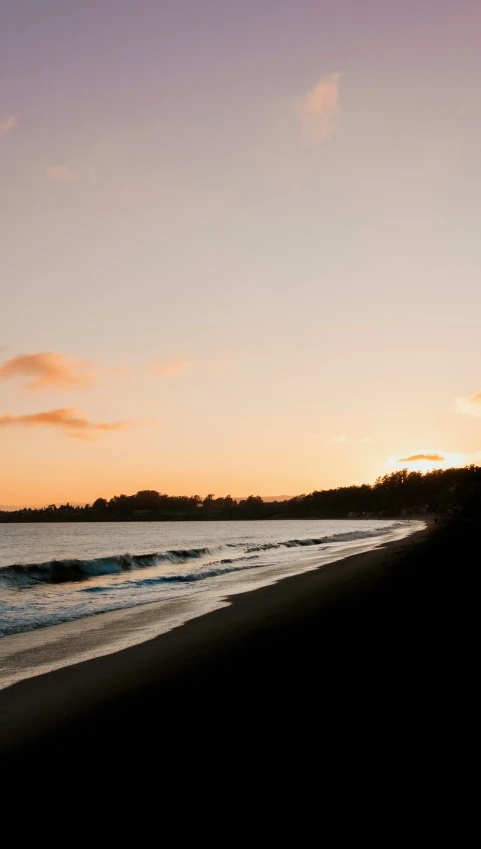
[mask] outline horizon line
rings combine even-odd
[[[252,493],[248,496],[216,496],[213,493],[213,498],[224,498],[231,497],[234,501],[239,502],[250,497],[260,498],[264,502],[280,502],[292,499],[298,497],[304,497],[315,492],[322,492],[353,487],[374,486],[379,479],[388,478],[398,474],[404,471],[414,474],[424,476],[437,472],[459,471],[460,469],[475,468],[481,468],[474,463],[467,463],[463,466],[454,466],[443,469],[432,469],[424,471],[410,470],[406,467],[379,477],[372,483],[354,483],[342,486],[335,487],[331,487],[326,490],[313,490],[309,493],[299,493],[292,495],[263,496],[258,494],[254,495]],[[12,512],[27,509],[44,509],[52,505],[57,506],[54,502],[44,503],[33,505],[33,504],[21,506],[15,505],[0,505],[0,511],[5,512]],[[125,497],[130,498],[142,492],[156,492],[169,498],[192,498],[196,496],[192,495],[180,495],[174,496],[154,490],[138,490],[137,492]],[[80,502],[68,500],[59,506],[84,507],[91,506],[97,499],[91,502],[87,501]],[[208,496],[198,496],[203,500]],[[112,499],[104,499],[109,502]]]

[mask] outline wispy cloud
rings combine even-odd
[[[12,357],[0,365],[0,380],[21,379],[27,379],[26,387],[31,390],[57,389],[64,390],[89,388],[95,381],[95,373],[91,363],[77,360],[69,356],[53,352],[45,352],[33,354],[22,354]]]
[[[361,439],[362,444],[363,443],[367,443],[365,444],[372,443],[375,441],[371,438],[366,436]]]
[[[47,176],[56,181],[61,182],[73,182],[77,180],[78,176],[68,167],[64,165],[53,165],[45,167],[45,172]]]
[[[347,442],[347,438],[345,434],[340,434],[342,435],[336,435],[329,439],[329,442],[335,444],[341,444]]]
[[[86,173],[86,179],[89,184],[93,187],[96,188],[98,185],[99,181],[97,175],[94,170],[90,167],[88,167]]]
[[[438,453],[418,453],[402,458],[398,459],[398,463],[409,463],[424,460],[438,462],[445,462],[445,457]]]
[[[45,166],[44,170],[46,175],[55,182],[68,183],[81,182],[79,183],[87,184],[93,188],[97,188],[99,181],[97,175],[94,170],[90,167],[76,171],[63,164]]]
[[[18,115],[12,114],[7,116],[0,120],[0,138],[7,135],[14,130],[18,123]]]
[[[481,417],[481,391],[469,397],[458,397],[456,400],[456,406],[459,411],[464,414],[468,414],[474,416]]]
[[[23,381],[25,388],[30,391],[71,390],[86,389],[92,387],[101,379],[135,377],[137,379],[171,378],[194,366],[194,362],[180,356],[160,357],[144,368],[134,369],[126,364],[119,366],[103,368],[89,361],[78,360],[73,357],[56,352],[41,352],[30,354],[19,354],[0,363],[0,380],[18,380]]]
[[[302,127],[304,136],[311,143],[319,144],[332,135],[337,126],[339,115],[339,90],[340,74],[336,72],[321,78],[317,84],[303,96],[300,103]]]
[[[194,366],[194,362],[181,358],[176,358],[158,358],[152,363],[151,372],[154,376],[163,377],[171,377]]]
[[[340,73],[333,72],[319,78],[316,84],[308,90],[304,89],[293,96],[273,104],[266,117],[266,125],[258,140],[256,154],[264,169],[268,179],[297,191],[306,181],[317,167],[323,144],[334,132],[338,124],[340,113]]]
[[[102,422],[92,422],[80,411],[74,408],[61,408],[48,411],[16,416],[9,413],[0,417],[0,427],[13,427],[17,426],[30,427],[42,427],[47,426],[60,429],[68,436],[83,439],[90,438],[103,433],[122,430],[136,423],[132,421]]]
[[[467,455],[460,453],[455,453],[434,449],[424,449],[402,457],[393,457],[387,461],[387,465],[400,468],[405,466],[417,471],[427,471],[432,469],[441,468],[456,467],[465,465],[472,460],[475,455]]]

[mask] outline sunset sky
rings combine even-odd
[[[480,0],[339,0],[335,3],[316,0],[3,0],[0,33],[0,506],[87,501],[151,487],[172,494],[281,495],[368,481],[402,466],[425,469],[481,461],[481,50]]]

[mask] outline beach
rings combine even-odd
[[[0,743],[3,761],[10,769],[22,771],[42,757],[51,760],[68,751],[68,763],[87,764],[99,753],[112,770],[120,760],[124,769],[156,756],[172,769],[203,756],[215,743],[235,749],[239,756],[271,746],[281,728],[284,753],[303,746],[319,725],[331,728],[335,736],[343,728],[343,745],[360,723],[380,736],[402,712],[406,729],[416,714],[418,724],[432,709],[446,683],[452,684],[460,669],[451,663],[459,635],[446,625],[445,606],[449,599],[453,619],[458,588],[451,580],[454,554],[462,552],[461,568],[468,573],[477,538],[477,525],[460,523],[454,527],[429,527],[411,536],[254,591],[230,598],[230,605],[193,620],[161,636],[119,652],[22,681],[0,692]],[[334,739],[323,736],[326,753]],[[388,745],[399,745],[399,735]]]

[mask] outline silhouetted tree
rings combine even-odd
[[[471,517],[481,517],[481,468],[474,465],[422,473],[404,469],[379,477],[373,485],[342,487],[299,495],[282,502],[264,502],[261,497],[252,495],[237,502],[230,495],[216,498],[211,492],[203,499],[199,496],[171,496],[152,490],[142,490],[131,496],[123,494],[113,497],[108,501],[104,498],[97,498],[92,505],[74,506],[67,503],[58,507],[54,504],[38,509],[24,508],[14,511],[0,511],[0,522],[77,521],[117,521],[191,519],[328,518],[387,516],[412,516],[431,512],[458,513]]]

